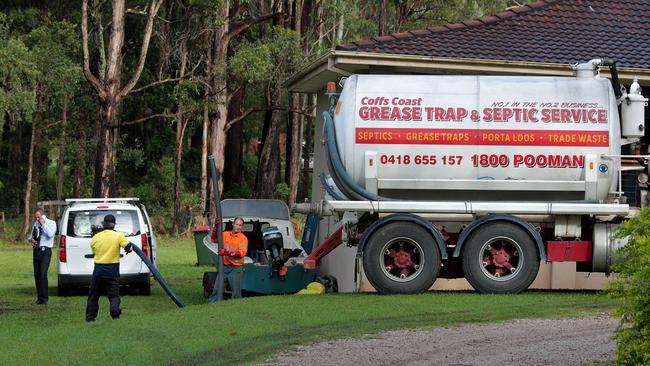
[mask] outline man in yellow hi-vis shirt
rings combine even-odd
[[[92,237],[91,244],[91,248],[94,254],[94,269],[88,296],[86,311],[86,322],[95,321],[98,313],[99,307],[98,301],[102,290],[105,289],[108,296],[110,307],[110,314],[113,319],[117,319],[121,315],[119,288],[119,275],[120,247],[124,248],[127,253],[132,252],[132,244],[128,242],[124,235],[113,230],[115,226],[115,217],[109,214],[105,216],[102,224],[103,230]]]

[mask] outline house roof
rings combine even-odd
[[[497,14],[477,19],[361,40],[340,46],[312,62],[286,82],[291,91],[318,92],[326,82],[356,73],[425,73],[429,74],[452,73],[573,76],[572,64],[602,57],[616,60],[621,80],[628,81],[637,76],[642,85],[650,85],[650,0],[546,0],[512,8]],[[608,70],[600,70],[604,77],[608,77]]]
[[[546,0],[516,7],[494,15],[472,20],[374,38],[339,46],[336,50],[365,52],[495,60],[509,60],[568,64],[600,57],[616,59],[620,67],[650,68],[650,0],[561,0],[550,1]]]

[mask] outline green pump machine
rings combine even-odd
[[[243,233],[247,236],[249,243],[248,250],[243,268],[242,291],[246,294],[288,294],[297,292],[315,280],[316,272],[315,268],[305,268],[304,262],[308,255],[307,251],[303,247],[303,243],[313,242],[313,230],[305,230],[306,237],[300,242],[296,240],[290,217],[289,207],[282,201],[277,200],[227,199],[220,202],[222,215],[221,222],[225,231],[232,230],[232,223],[236,217],[241,217],[244,221]],[[206,298],[212,293],[217,276],[217,271],[204,272],[203,281],[204,294]],[[218,226],[214,224],[209,234],[204,237],[203,243],[210,251],[217,264],[216,253],[218,249],[217,244],[213,243],[212,232]],[[226,289],[226,295],[230,292]],[[308,245],[307,250],[312,248]]]

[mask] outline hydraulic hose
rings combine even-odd
[[[322,186],[331,197],[338,201],[343,200],[343,198],[336,193],[328,183],[326,179],[324,171],[319,174],[319,178]]]
[[[339,178],[339,182],[334,181],[342,192],[348,191],[359,196],[364,200],[379,201],[393,200],[367,191],[354,182],[348,174],[342,164],[336,143],[333,120],[329,112],[323,112],[323,116],[325,123],[328,164],[331,164],[333,170],[332,173],[333,180],[335,175]]]
[[[346,200],[355,200],[360,201],[366,200],[366,198],[350,190],[347,186],[343,184],[332,163],[332,159],[330,157],[330,148],[326,145],[325,147],[326,159],[328,170],[333,181],[335,185],[341,192]]]
[[[617,100],[622,96],[620,83],[619,81],[617,69],[617,60],[602,58],[601,62],[603,66],[609,66],[611,78],[611,83],[614,90],[615,96]]]
[[[208,158],[210,165],[215,203],[216,211],[216,227],[213,226],[212,231],[217,230],[217,248],[220,249],[223,247],[222,234],[222,215],[220,203],[220,194],[218,184],[218,173],[216,168],[216,164],[212,155],[211,154]],[[224,280],[224,264],[222,256],[216,256],[217,276],[215,285],[217,289],[217,300],[223,300]]]
[[[141,259],[150,270],[158,282],[162,287],[175,304],[180,308],[184,308],[186,306],[183,302],[173,291],[169,286],[163,277],[148,257],[142,251],[137,245],[131,244],[131,247],[133,250]]]

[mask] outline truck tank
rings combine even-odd
[[[607,202],[615,190],[618,177],[617,164],[606,155],[620,155],[621,133],[616,99],[609,80],[597,76],[583,78],[567,77],[402,75],[353,75],[345,80],[343,89],[334,112],[337,146],[347,173],[361,186],[384,197],[414,200],[469,200],[552,201],[581,200]],[[590,178],[597,187],[587,194],[587,168],[598,173]]]

